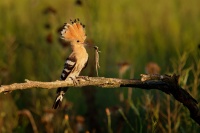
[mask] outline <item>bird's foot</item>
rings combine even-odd
[[[74,86],[77,86],[79,83],[76,77],[70,77],[70,78],[73,82]]]
[[[79,76],[76,78],[80,80],[81,79],[82,79],[86,81],[89,81],[90,80],[88,76]]]

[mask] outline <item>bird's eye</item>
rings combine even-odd
[[[78,39],[77,42],[80,42]]]

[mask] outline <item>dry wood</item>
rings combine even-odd
[[[0,87],[0,93],[4,92],[10,92],[15,90],[33,88],[40,88],[51,89],[61,87],[73,87],[92,86],[96,86],[104,88],[128,87],[132,87],[149,90],[152,89],[156,89],[165,92],[165,93],[173,95],[174,98],[180,102],[186,107],[187,107],[190,112],[190,117],[196,122],[200,125],[200,110],[197,105],[198,105],[198,103],[188,92],[181,88],[178,84],[178,80],[179,76],[175,75],[171,76],[165,75],[149,75],[141,74],[141,79],[119,79],[115,78],[95,77],[86,77],[88,78],[79,77],[79,84],[75,86],[74,86],[73,82],[69,80],[63,81],[46,82],[36,81],[24,80],[27,82],[25,83],[16,83],[9,85],[4,85]]]

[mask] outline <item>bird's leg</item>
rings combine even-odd
[[[79,81],[82,81],[80,80],[85,81],[89,81],[89,77],[87,76],[80,76],[76,77],[69,77],[69,79],[73,81],[74,86],[75,86],[79,85]]]
[[[84,79],[85,81],[89,81],[90,80],[88,76],[78,76],[77,79]]]
[[[73,82],[74,86],[78,85],[79,83],[76,77],[69,77]]]

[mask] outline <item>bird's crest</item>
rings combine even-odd
[[[82,42],[82,43],[84,42],[86,38],[85,29],[85,25],[84,25],[81,23],[80,23],[79,19],[75,19],[74,21],[70,20],[72,24],[67,23],[64,25],[64,29],[61,32],[62,39],[66,40],[67,41],[73,41]]]

